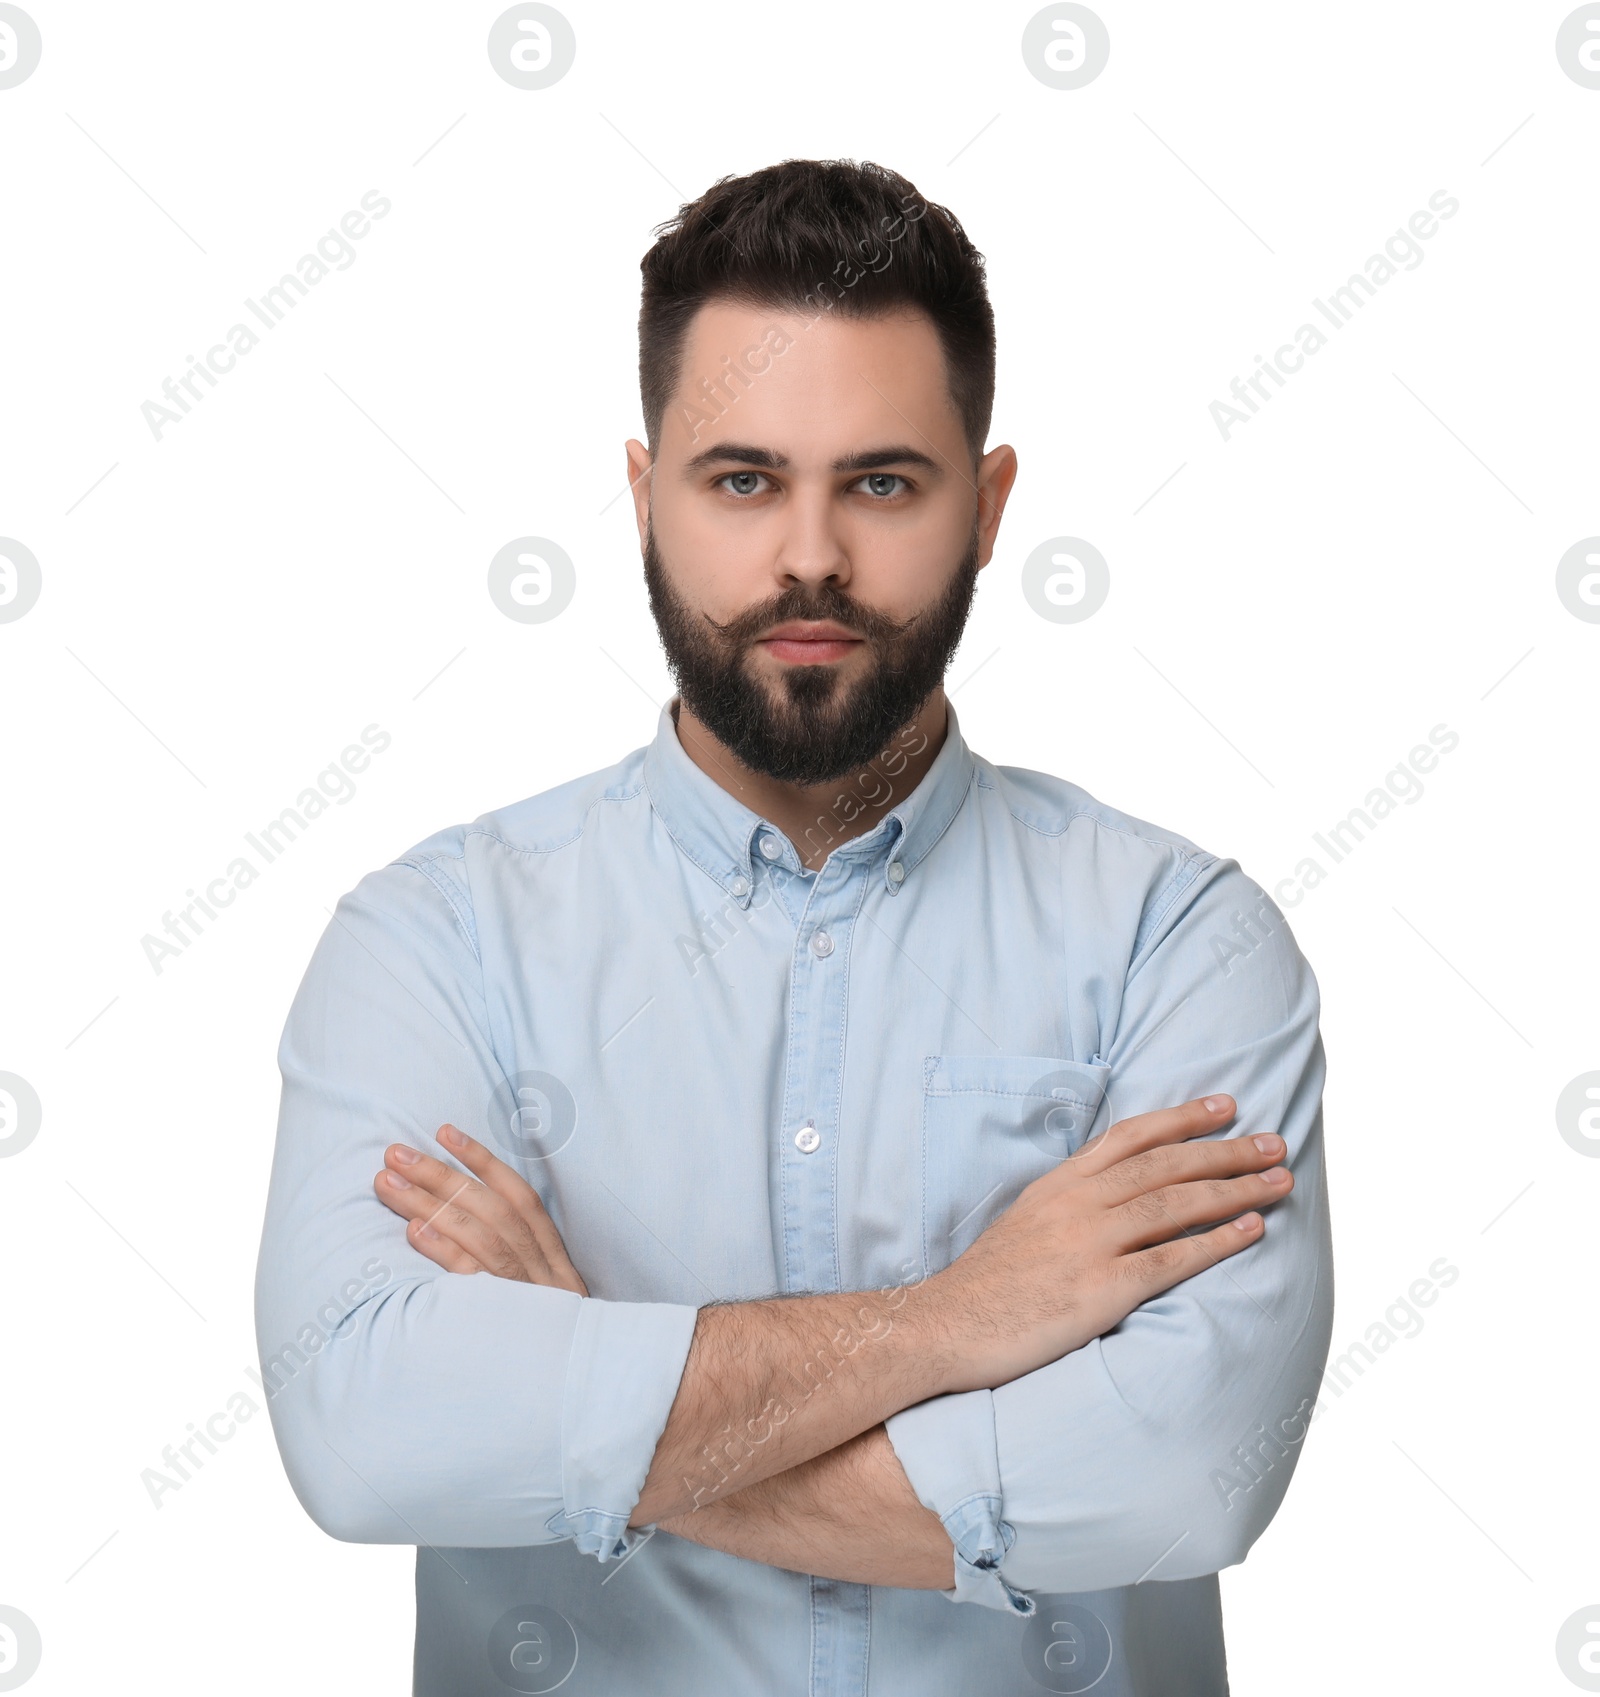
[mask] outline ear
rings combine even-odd
[[[648,524],[650,501],[650,484],[653,462],[647,446],[635,439],[630,439],[625,446],[628,481],[634,504],[640,544],[643,549]]]
[[[1001,519],[1018,471],[1017,455],[1009,445],[1002,445],[989,451],[978,464],[976,481],[978,492],[978,563],[980,567],[987,565],[992,556]]]

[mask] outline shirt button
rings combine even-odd
[[[742,898],[750,892],[750,883],[741,875],[733,878],[728,887],[731,894],[736,898]]]
[[[887,868],[887,878],[890,884],[897,888],[903,883],[906,873],[904,865],[897,861],[892,861]]]
[[[809,1154],[815,1151],[820,1145],[821,1139],[820,1135],[813,1126],[809,1125],[800,1129],[797,1133],[794,1140],[796,1146],[803,1154]]]
[[[815,956],[819,958],[825,958],[833,952],[834,944],[830,935],[825,930],[819,929],[813,933],[810,946]]]
[[[764,857],[770,861],[774,861],[780,858],[782,853],[782,847],[774,836],[764,835],[760,840],[760,851]]]

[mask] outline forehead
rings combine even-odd
[[[926,439],[941,453],[956,454],[964,447],[961,421],[950,394],[943,351],[932,319],[917,309],[860,319],[825,310],[814,318],[785,309],[715,299],[698,310],[684,338],[674,395],[661,421],[660,454],[680,460],[725,440],[771,447],[797,464],[826,463],[883,442]]]

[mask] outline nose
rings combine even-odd
[[[773,567],[783,588],[800,585],[813,589],[830,580],[841,587],[851,580],[850,556],[837,519],[830,490],[805,490],[796,488],[785,506],[783,527]]]

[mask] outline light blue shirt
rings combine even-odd
[[[1303,1442],[1329,1342],[1333,1293],[1320,1112],[1324,1070],[1317,985],[1278,908],[1235,862],[1102,804],[1069,782],[973,756],[955,721],[922,783],[810,873],[790,841],[689,761],[668,708],[652,743],[608,769],[431,836],[343,896],[296,995],[278,1051],[284,1092],[257,1282],[258,1337],[273,1424],[290,1480],[311,1518],[335,1538],[418,1545],[416,1694],[429,1697],[553,1690],[679,1697],[900,1697],[1094,1690],[1098,1697],[1212,1697],[1227,1690],[1216,1570],[1241,1561],[1278,1506]],[[699,1305],[791,1293],[893,1290],[947,1266],[1030,1183],[1109,1122],[1219,1090],[1238,1099],[1231,1135],[1277,1130],[1297,1181],[1257,1243],[1140,1307],[1105,1337],[1000,1388],[933,1398],[888,1420],[892,1443],[919,1498],[939,1514],[956,1547],[946,1593],[853,1585],[770,1568],[628,1523],[676,1392]],[[449,1159],[433,1135],[447,1121],[486,1141],[538,1189],[592,1295],[442,1270],[416,1252],[372,1188],[387,1145],[399,1140]],[[812,840],[834,841],[849,803]]]

